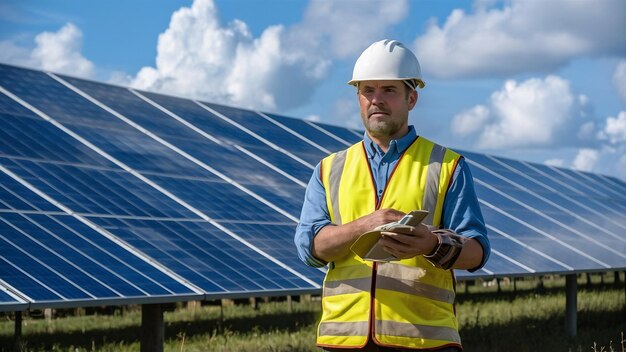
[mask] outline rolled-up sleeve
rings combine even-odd
[[[331,224],[330,217],[327,211],[325,190],[320,178],[320,163],[315,168],[315,169],[308,183],[306,190],[299,223],[297,226],[294,238],[294,242],[296,246],[299,258],[306,264],[313,267],[324,267],[326,263],[314,257],[312,251],[313,240],[316,234],[325,226]]]
[[[483,267],[488,259],[491,251],[490,242],[487,236],[487,230],[475,191],[472,175],[469,166],[462,158],[458,164],[454,174],[452,183],[449,188],[444,201],[443,210],[443,227],[454,231],[460,235],[477,240],[482,247],[483,251],[483,257],[480,265],[469,270],[471,272],[475,271]]]

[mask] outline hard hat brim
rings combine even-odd
[[[350,80],[347,84],[352,86],[357,87],[359,82],[364,81],[379,81],[392,80],[403,81],[408,80],[412,80],[416,81],[416,87],[418,87],[422,90],[425,86],[425,82],[423,80],[414,78],[369,78],[367,79],[356,79]]]

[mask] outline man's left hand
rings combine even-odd
[[[385,250],[399,259],[405,259],[414,257],[418,255],[428,255],[435,249],[438,244],[437,236],[430,231],[427,226],[423,224],[416,225],[418,226],[402,229],[398,229],[398,231],[390,232],[386,231],[382,233],[381,244]]]

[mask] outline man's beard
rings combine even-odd
[[[398,132],[401,127],[401,123],[391,118],[390,112],[384,109],[377,108],[373,108],[367,111],[368,117],[363,119],[363,123],[365,128],[372,137],[388,137],[393,135]],[[388,114],[385,118],[376,120],[371,120],[370,117],[372,114],[379,112]]]

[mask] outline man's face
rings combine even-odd
[[[402,136],[407,131],[408,125],[408,116],[409,112],[415,105],[417,101],[417,93],[413,90],[409,90],[403,81],[388,80],[386,81],[363,81],[359,83],[359,89],[358,93],[361,116],[365,128],[371,137],[385,139],[395,139]]]

